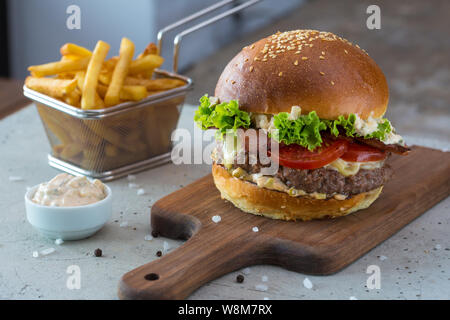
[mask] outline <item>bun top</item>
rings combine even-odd
[[[249,112],[269,114],[277,114],[281,112],[290,112],[292,106],[300,106],[303,114],[315,110],[320,118],[333,120],[342,115],[347,116],[351,113],[357,114],[364,120],[370,116],[377,118],[382,116],[387,108],[389,94],[386,80],[382,71],[364,50],[346,40],[331,33],[312,30],[295,30],[276,34],[260,40],[246,47],[231,60],[225,68],[220,77],[214,93],[222,102],[238,100],[241,109]]]

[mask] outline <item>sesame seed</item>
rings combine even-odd
[[[253,43],[250,47],[250,49],[253,49],[255,46]]]
[[[331,83],[333,86],[335,84],[332,80]]]
[[[309,58],[307,57],[302,57],[302,60],[307,60]]]
[[[325,75],[325,73],[321,71],[320,72],[321,75]]]
[[[325,55],[325,52],[323,51],[320,53],[323,55]]]
[[[261,60],[257,57],[254,57],[254,61],[256,61]]]
[[[250,66],[249,71],[252,72],[254,68],[253,66]]]
[[[298,65],[298,60],[295,60],[294,65]]]
[[[326,58],[323,56],[319,56],[319,58],[323,60],[324,59]]]
[[[245,62],[248,62],[249,59],[247,58],[246,57]]]
[[[344,51],[347,55],[348,53],[348,52],[345,48]]]
[[[230,81],[232,82],[230,83],[235,84],[235,81],[233,80]]]
[[[280,76],[280,78],[283,74],[283,72],[279,72],[278,76]]]

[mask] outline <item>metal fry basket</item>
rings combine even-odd
[[[116,179],[132,173],[151,168],[165,163],[170,162],[170,152],[172,147],[171,134],[176,127],[187,93],[192,88],[192,79],[181,75],[177,74],[179,48],[182,37],[241,10],[261,0],[250,0],[225,12],[183,31],[176,36],[174,41],[173,72],[156,69],[154,73],[156,78],[164,77],[182,80],[186,85],[163,92],[155,94],[136,102],[126,102],[106,109],[83,110],[46,95],[23,86],[24,95],[34,101],[48,138],[52,150],[48,155],[48,161],[50,166],[75,175],[83,175],[106,181]],[[235,0],[224,0],[204,9],[160,30],[158,34],[158,51],[160,52],[164,33],[176,28],[230,3]]]

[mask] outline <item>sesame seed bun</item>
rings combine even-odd
[[[238,99],[241,109],[249,112],[271,114],[290,112],[293,105],[302,107],[302,114],[315,110],[320,118],[333,120],[342,115],[347,116],[351,113],[358,114],[363,120],[371,116],[376,118],[382,116],[387,108],[389,94],[386,80],[382,71],[366,52],[346,40],[331,33],[312,30],[298,30],[274,34],[246,47],[232,59],[221,74],[215,90],[215,96],[223,102]]]
[[[359,194],[344,200],[337,200],[333,198],[325,200],[321,200],[308,197],[293,197],[284,192],[275,191],[259,187],[255,184],[231,176],[226,169],[218,165],[214,164],[212,168],[212,173],[214,180],[216,186],[220,192],[222,198],[228,200],[241,210],[245,212],[263,216],[274,219],[287,220],[301,220],[305,221],[314,219],[333,218],[344,216],[351,213],[368,207],[377,199],[381,192],[383,187],[377,188],[368,192]]]

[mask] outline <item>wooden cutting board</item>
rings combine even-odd
[[[389,161],[396,175],[385,187],[381,196],[369,208],[341,218],[303,222],[286,222],[256,216],[242,212],[226,201],[221,199],[210,174],[154,203],[151,214],[151,227],[162,236],[177,239],[189,239],[185,244],[159,259],[126,273],[122,278],[119,287],[119,297],[125,299],[184,299],[202,285],[222,275],[251,265],[262,264],[273,264],[298,272],[317,275],[324,275],[337,272],[373,248],[440,201],[450,195],[450,153],[421,147],[414,147],[409,156],[392,156]],[[215,224],[211,218],[215,215],[221,215],[221,221]],[[259,227],[259,232],[251,231],[254,226]]]

